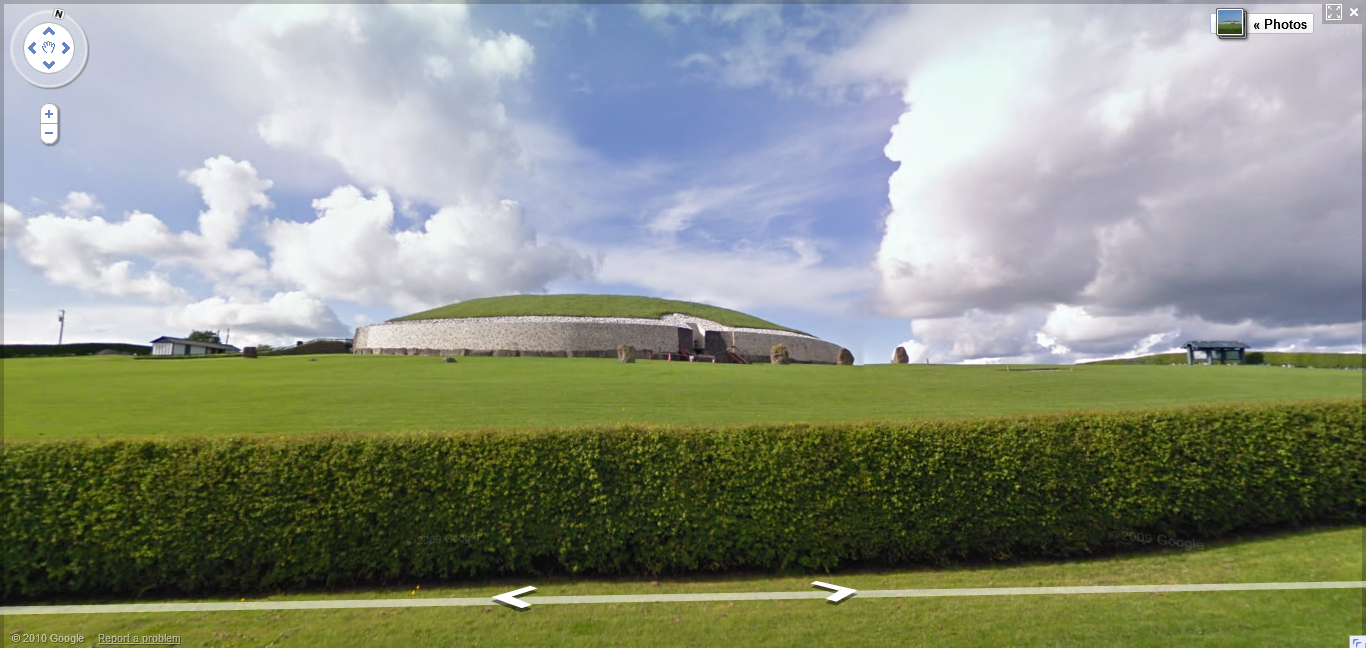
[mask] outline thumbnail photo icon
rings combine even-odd
[[[1217,26],[1217,35],[1221,38],[1246,38],[1246,28],[1245,21],[1246,13],[1243,9],[1221,8],[1216,10]]]

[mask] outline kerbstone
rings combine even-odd
[[[510,351],[523,356],[586,357],[613,358],[619,345],[630,345],[639,350],[656,349],[672,350],[679,345],[680,329],[695,323],[703,332],[719,334],[719,342],[736,348],[737,353],[747,358],[768,358],[771,347],[780,343],[787,347],[792,362],[835,364],[841,347],[814,337],[787,331],[726,326],[705,319],[672,313],[659,319],[531,316],[394,321],[359,328],[355,336],[353,350],[362,353],[392,349],[402,355],[420,355],[426,350],[445,355],[494,355],[494,351]]]

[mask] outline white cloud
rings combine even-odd
[[[649,3],[633,4],[632,7],[645,19],[657,25],[666,26],[676,23],[688,24],[702,17],[702,8],[696,5],[687,4]]]
[[[308,222],[269,220],[260,228],[271,259],[269,265],[252,250],[234,245],[255,208],[270,207],[269,180],[261,179],[250,163],[219,156],[181,177],[199,188],[207,208],[199,214],[200,232],[174,232],[156,216],[134,210],[122,220],[45,214],[29,218],[5,203],[5,244],[14,243],[22,261],[40,272],[46,281],[98,295],[141,298],[176,305],[168,322],[180,326],[234,326],[245,332],[266,336],[335,335],[344,328],[322,299],[334,298],[363,303],[379,302],[405,309],[425,308],[478,296],[541,291],[549,281],[562,277],[590,278],[592,261],[556,242],[543,242],[526,223],[519,203],[503,201],[489,205],[468,202],[446,207],[423,219],[414,207],[409,210],[421,229],[405,230],[394,228],[394,205],[386,191],[378,190],[371,199],[349,185],[313,202],[318,217]],[[186,267],[215,282],[213,297],[197,301],[163,269]],[[97,204],[90,194],[80,194],[79,205]],[[279,291],[266,301],[259,297],[262,288]]]
[[[1360,340],[1362,296],[1360,33],[1325,32],[1323,38],[1251,43],[1235,49],[1191,25],[1207,15],[1192,7],[1000,7],[985,15],[971,7],[917,6],[870,32],[862,44],[833,58],[823,70],[844,80],[900,81],[907,109],[893,129],[885,154],[900,165],[889,181],[890,211],[878,255],[878,298],[884,312],[914,318],[915,337],[946,357],[1066,357],[1162,346],[1179,335],[1241,331],[1268,344],[1291,344],[1300,333],[1334,348],[1353,345],[1332,327],[1353,326]],[[1100,24],[1142,25],[1128,37],[1116,38]]]
[[[26,229],[26,222],[21,212],[7,203],[3,203],[3,237],[4,249],[8,250],[11,240],[16,239],[22,236]]]
[[[727,204],[755,189],[752,185],[714,188],[704,190],[692,189],[677,192],[673,197],[673,204],[656,215],[648,224],[649,230],[657,234],[673,235],[688,229],[695,217],[702,213]]]
[[[324,302],[305,293],[296,291],[277,293],[267,300],[251,299],[226,299],[216,296],[186,305],[167,314],[166,323],[184,330],[232,330],[231,343],[239,346],[256,343],[278,343],[283,340],[322,337],[350,337],[348,328],[341,323],[334,312]]]
[[[146,305],[119,305],[108,304],[66,307],[66,319],[63,341],[67,343],[92,342],[113,342],[137,344],[148,344],[150,340],[162,335],[183,335],[191,332],[171,329],[165,326],[165,308]],[[57,309],[25,310],[5,308],[3,314],[4,344],[55,344],[58,340]]]
[[[150,270],[137,270],[126,256],[159,254],[176,247],[175,238],[160,220],[148,214],[134,212],[122,221],[110,222],[99,216],[84,218],[44,214],[24,220],[16,247],[23,261],[40,272],[47,281],[99,294],[169,301],[185,298],[185,291],[172,285],[166,275]],[[14,228],[7,222],[7,232]]]
[[[273,205],[265,193],[272,185],[271,181],[259,178],[256,169],[247,161],[237,162],[226,156],[221,155],[205,161],[204,166],[191,172],[182,172],[182,177],[200,189],[203,201],[209,208],[199,214],[199,225],[201,236],[208,242],[221,245],[230,244],[238,238],[252,208],[267,208]]]
[[[809,5],[737,4],[710,6],[709,11],[694,5],[642,4],[636,8],[646,21],[667,33],[697,23],[705,23],[703,50],[689,53],[678,61],[679,66],[701,80],[730,88],[766,88],[781,96],[801,95],[818,99],[841,99],[847,92],[850,84],[838,74],[826,74],[829,59],[847,42],[864,32],[887,8],[871,6],[843,5],[836,8]]]
[[[1242,341],[1261,351],[1361,352],[1361,323],[1318,324],[1287,326],[1266,325],[1249,319],[1227,325],[1195,317],[1183,317],[1170,308],[1118,315],[1093,315],[1084,307],[1057,305],[1051,308],[1022,308],[1003,313],[971,310],[960,316],[912,320],[912,337],[906,344],[908,351],[914,346],[923,357],[940,364],[976,361],[1066,363],[1115,357],[1127,357],[1176,351],[1181,343],[1193,339],[1226,339]]]
[[[269,111],[258,124],[258,135],[275,148],[331,160],[362,186],[383,186],[403,196],[435,204],[451,204],[466,200],[490,201],[496,197],[494,183],[504,169],[522,165],[522,154],[500,95],[502,85],[525,77],[535,56],[533,46],[517,34],[498,33],[485,37],[473,33],[466,8],[458,5],[332,5],[321,11],[301,12],[286,19],[271,11],[244,11],[232,29],[235,44],[262,73],[261,87]]]
[[[494,79],[507,78],[515,80],[521,77],[534,59],[533,49],[529,43],[518,35],[499,32],[495,37],[489,39],[471,38],[470,45],[473,51],[470,60],[475,70]]]
[[[526,7],[526,11],[535,26],[539,28],[559,27],[571,23],[581,23],[589,34],[596,34],[596,12],[578,4],[539,4]]]
[[[61,208],[63,212],[70,216],[80,218],[87,217],[102,210],[103,206],[98,201],[95,196],[89,193],[77,191],[69,192],[66,200],[62,203]]]
[[[260,344],[289,344],[295,340],[319,337],[350,337],[350,329],[342,325],[327,305],[299,293],[281,293],[263,301],[255,298],[225,300],[217,297],[191,303],[176,305],[79,304],[66,307],[65,342],[118,342],[144,345],[161,335],[184,336],[195,330],[231,331],[230,343],[237,346]],[[6,308],[4,312],[4,340],[6,344],[54,344],[57,340],[56,309],[20,310]]]
[[[264,277],[264,261],[250,250],[232,246],[252,208],[271,205],[264,192],[272,183],[259,179],[252,165],[221,156],[206,160],[204,166],[181,176],[199,188],[208,209],[199,214],[200,232],[173,232],[159,217],[134,210],[121,220],[110,220],[90,212],[101,208],[96,197],[86,192],[71,192],[63,205],[65,216],[47,213],[29,218],[6,204],[6,245],[14,241],[23,261],[40,272],[49,282],[97,294],[172,302],[187,299],[189,295],[158,268],[191,267],[212,280],[260,283]]]
[[[397,231],[393,228],[394,205],[387,191],[377,190],[370,198],[354,187],[340,187],[324,198],[313,201],[318,217],[310,222],[272,221],[265,237],[271,249],[271,271],[278,279],[319,297],[344,299],[360,303],[380,301],[405,309],[426,308],[479,296],[540,291],[549,280],[567,276],[587,278],[593,269],[589,260],[558,243],[539,241],[534,231],[525,224],[521,206],[510,200],[486,207],[469,203],[442,208],[423,222],[420,230]]]
[[[741,309],[776,307],[847,315],[861,295],[866,293],[876,279],[870,269],[825,266],[813,241],[789,238],[785,247],[741,245],[729,250],[707,250],[673,244],[629,246],[604,250],[598,278],[601,283],[637,286],[661,296]]]

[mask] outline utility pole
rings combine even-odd
[[[61,346],[63,339],[64,335],[65,309],[59,311],[59,338],[58,345]]]

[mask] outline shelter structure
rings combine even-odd
[[[163,336],[152,341],[152,355],[162,356],[171,355],[207,355],[240,352],[238,348],[234,346],[212,342],[193,340]]]
[[[1247,345],[1236,341],[1190,341],[1182,346],[1186,349],[1188,366],[1195,364],[1197,351],[1205,354],[1206,364],[1225,364],[1231,360],[1235,360],[1239,364],[1244,364]]]

